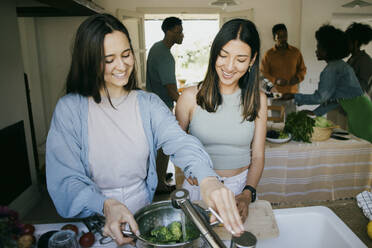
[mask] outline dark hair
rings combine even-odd
[[[259,86],[258,80],[259,64],[260,38],[254,23],[248,20],[240,19],[233,19],[224,24],[216,36],[212,44],[207,73],[204,80],[198,86],[200,89],[197,95],[197,104],[209,112],[216,112],[218,106],[222,104],[222,97],[219,88],[219,78],[215,68],[216,61],[223,46],[232,40],[238,39],[250,46],[251,50],[251,59],[253,59],[256,53],[256,59],[253,65],[239,80],[239,86],[241,90],[241,103],[243,107],[242,115],[244,120],[252,121],[256,119],[260,107]]]
[[[125,26],[116,18],[109,14],[96,14],[86,19],[79,27],[76,34],[74,44],[72,55],[72,60],[66,83],[66,93],[77,93],[83,96],[92,96],[96,103],[101,103],[100,89],[104,88],[105,91],[111,103],[111,100],[104,81],[104,68],[105,63],[104,56],[104,41],[105,35],[111,33],[116,30],[125,34],[128,39],[132,53],[133,51],[129,34]],[[129,91],[137,88],[137,83],[135,65],[124,89]]]
[[[275,40],[275,36],[278,31],[283,30],[283,31],[287,31],[287,29],[285,25],[286,24],[281,23],[279,24],[274,25],[272,29],[272,33]]]
[[[326,54],[326,60],[329,60],[328,61],[341,59],[345,57],[349,54],[347,41],[345,33],[339,29],[337,29],[333,26],[329,25],[324,25],[318,29],[315,34],[316,39],[321,47],[321,48],[325,50]]]
[[[169,17],[165,19],[164,20],[161,27],[164,33],[165,33],[169,30],[172,30],[175,26],[180,25],[182,25],[182,20],[176,17]]]
[[[346,34],[347,39],[351,41],[358,41],[358,45],[367,45],[372,39],[372,30],[371,26],[367,25],[368,24],[356,23],[354,22],[349,26],[345,32]]]

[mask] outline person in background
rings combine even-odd
[[[156,42],[150,49],[147,60],[146,85],[146,90],[156,94],[161,98],[171,111],[173,110],[174,104],[178,99],[179,95],[177,88],[177,84],[175,72],[175,61],[170,50],[174,44],[182,44],[184,36],[183,33],[182,20],[176,17],[167,17],[163,22],[161,27],[164,33],[164,37],[163,40]],[[157,162],[157,168],[159,183],[157,192],[162,193],[169,193],[175,188],[169,186],[166,182],[167,169],[169,160],[169,157],[165,155],[161,149],[158,151]]]
[[[261,72],[264,77],[274,84],[273,91],[281,93],[298,93],[298,84],[303,81],[306,73],[306,69],[301,52],[295,47],[288,44],[288,32],[286,26],[283,24],[275,24],[272,29],[273,38],[275,42],[275,46],[267,51],[262,58],[261,67]],[[293,101],[294,100],[271,99],[271,105],[280,105],[285,107],[285,114],[287,115],[292,112],[296,111],[296,107]],[[279,115],[275,111],[272,116]]]
[[[364,92],[366,92],[369,96],[372,100],[372,60],[370,56],[364,50],[360,50],[362,45],[368,45],[372,38],[372,29],[369,25],[360,23],[354,23],[349,26],[345,32],[349,43],[349,48],[352,56],[348,59],[347,63],[353,68],[355,73]]]
[[[247,218],[249,204],[256,200],[256,189],[264,168],[264,149],[266,133],[267,107],[267,97],[260,89],[258,80],[260,41],[255,25],[250,21],[242,19],[234,19],[225,23],[216,36],[212,44],[207,72],[204,80],[197,85],[185,89],[179,99],[176,106],[176,117],[181,127],[200,140],[211,157],[215,171],[222,179],[226,187],[234,192],[239,211],[243,221]],[[200,193],[197,179],[193,177],[186,178],[183,185],[190,193],[191,200],[200,200]]]
[[[286,94],[282,97],[289,100],[294,98],[296,105],[320,105],[313,111],[306,111],[310,114],[321,116],[340,106],[346,112],[348,123],[349,131],[359,137],[372,142],[372,104],[369,98],[363,95],[363,91],[353,70],[347,63],[342,60],[348,55],[348,46],[346,36],[344,32],[330,25],[324,25],[317,30],[315,34],[317,45],[316,55],[319,60],[324,60],[327,64],[321,73],[318,88],[313,94]]]
[[[170,110],[157,95],[139,90],[137,85],[134,53],[129,34],[126,28],[118,19],[108,14],[97,14],[86,19],[78,28],[73,49],[72,60],[66,83],[66,94],[58,101],[52,119],[46,146],[46,174],[48,190],[59,214],[66,218],[82,218],[97,214],[104,215],[106,220],[103,233],[113,238],[119,245],[133,241],[123,237],[121,229],[126,222],[134,233],[139,234],[138,226],[133,216],[134,212],[152,202],[157,182],[155,163],[157,150],[162,147],[166,155],[172,155],[172,159],[188,176],[193,175],[200,181],[204,202],[219,212],[225,223],[226,228],[232,230],[238,235],[242,233],[243,229],[233,193],[220,182],[212,168],[211,160],[199,141],[182,130]]]

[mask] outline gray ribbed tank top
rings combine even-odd
[[[240,89],[234,93],[229,95],[222,95],[223,100],[222,103],[214,113],[210,113],[203,109],[198,104],[194,111],[192,119],[189,126],[189,132],[200,140],[209,154],[212,160],[215,169],[219,170],[234,169],[240,168],[249,165],[251,160],[251,144],[254,134],[254,121],[242,121],[242,108],[240,103],[241,93]]]

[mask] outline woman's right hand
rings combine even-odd
[[[120,202],[114,199],[107,199],[104,203],[104,214],[106,221],[103,231],[103,235],[112,237],[118,245],[121,245],[132,242],[134,240],[131,238],[125,238],[122,233],[122,229],[126,226],[122,224],[128,223],[133,233],[139,236],[139,231],[138,226],[132,214],[126,206]]]
[[[200,184],[200,189],[202,197],[207,206],[212,208],[218,212],[224,223],[224,227],[235,236],[240,236],[244,232],[244,228],[237,206],[235,199],[234,193],[231,191],[214,177],[206,177]],[[211,217],[211,222],[215,221],[216,219],[213,214]]]

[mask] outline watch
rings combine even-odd
[[[249,185],[246,185],[243,190],[243,191],[247,190],[251,191],[251,193],[252,197],[251,202],[255,202],[256,198],[256,189],[253,187]]]

